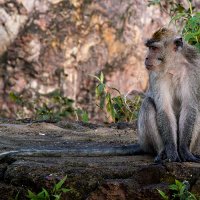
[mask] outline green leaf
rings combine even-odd
[[[19,192],[20,194],[19,190],[14,199],[14,200],[18,200],[19,196]]]
[[[185,34],[184,38],[187,42],[188,41],[193,38],[195,38],[195,34],[190,32],[190,33]]]
[[[66,176],[58,182],[54,187],[53,189],[53,193],[57,192],[60,188],[61,190],[62,185],[63,185],[67,178],[67,176]]]
[[[98,89],[101,96],[102,94],[103,93],[105,88],[105,84],[101,83],[103,84],[99,84],[98,87]]]
[[[157,190],[164,200],[169,200],[169,197],[162,191],[158,189]]]
[[[37,195],[31,191],[29,189],[28,191],[28,195],[26,196],[30,199],[34,199],[37,198]]]
[[[56,198],[53,200],[60,200],[61,198],[61,194],[57,194],[52,196]]]
[[[19,94],[12,92],[9,93],[9,98],[14,102],[17,104],[22,105],[24,103],[22,98],[21,98]]]
[[[115,116],[116,118],[115,111],[114,106],[113,106],[111,98],[111,94],[107,94],[106,96],[107,102],[106,108],[108,112],[108,114],[109,112],[111,116],[114,121],[115,121]]]
[[[177,10],[180,14],[181,13],[185,11],[185,8],[180,4],[178,4],[177,6]]]
[[[199,200],[200,198],[198,198],[193,194],[189,192],[188,191],[189,197],[188,195],[188,200]]]
[[[178,180],[175,180],[175,183],[178,187],[179,190],[184,184]]]
[[[60,190],[64,193],[70,192],[72,190],[67,188],[63,188]]]
[[[47,197],[45,198],[50,199],[50,196],[47,190],[43,188],[42,191],[44,195],[44,197]]]
[[[180,193],[179,191],[180,195],[183,195],[186,191],[187,193],[186,188],[186,186],[184,185],[183,184],[181,188],[180,189]]]
[[[101,109],[103,109],[105,104],[105,100],[106,98],[104,94],[100,99],[100,105],[99,105]]]
[[[104,75],[101,71],[100,78],[101,83],[105,82],[104,81]]]
[[[169,185],[169,189],[172,190],[178,191],[178,186],[175,184],[171,184],[173,185]]]
[[[83,122],[88,122],[89,120],[88,113],[85,111],[83,111],[82,116],[81,115],[82,119]]]
[[[199,51],[200,53],[200,43],[196,43],[195,46]]]
[[[37,196],[37,199],[46,200],[48,200],[48,197],[46,197],[45,192],[46,191],[41,190],[43,191],[39,192],[36,196]]]

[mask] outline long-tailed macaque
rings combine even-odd
[[[143,151],[157,154],[156,160],[160,161],[164,160],[174,162],[187,161],[196,162],[200,162],[200,158],[192,153],[196,146],[196,141],[200,131],[200,55],[195,47],[188,44],[179,36],[173,31],[165,28],[161,28],[153,34],[152,38],[147,41],[146,45],[149,49],[148,53],[145,60],[145,65],[149,72],[149,88],[140,110],[138,122],[139,142]]]

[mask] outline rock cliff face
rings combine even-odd
[[[40,95],[45,95],[59,89],[66,96],[75,100],[76,105],[84,108],[89,111],[92,118],[97,114],[94,101],[94,93],[95,81],[88,74],[97,74],[101,71],[105,72],[107,82],[110,86],[115,87],[123,93],[126,93],[134,89],[142,92],[146,87],[147,83],[147,75],[143,65],[143,61],[145,53],[143,42],[157,27],[165,25],[169,20],[166,16],[161,15],[159,8],[147,7],[147,1],[133,0],[118,1],[114,0],[71,0],[67,1],[59,0],[10,0],[12,1],[0,0],[0,43],[1,47],[0,52],[1,56],[0,65],[1,74],[0,81],[0,92],[1,112],[8,116],[14,116],[18,109],[10,100],[8,96],[11,91],[15,91],[28,99],[35,99]],[[25,111],[28,117],[30,113]]]

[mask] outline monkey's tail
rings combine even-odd
[[[113,147],[88,147],[82,148],[84,147],[79,148],[51,149],[22,149],[13,151],[9,151],[0,153],[0,159],[2,159],[6,157],[15,156],[25,156],[40,157],[44,156],[49,157],[55,157],[74,156],[111,156],[130,155],[141,155],[145,152],[141,149],[139,144],[131,144],[133,145],[128,145]]]

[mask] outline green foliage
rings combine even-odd
[[[188,181],[185,181],[181,182],[177,180],[175,180],[175,184],[173,184],[169,185],[169,190],[173,193],[169,196],[165,193],[163,191],[159,190],[158,191],[162,198],[162,199],[167,200],[200,200],[200,197],[195,196],[195,195],[190,192],[189,193],[190,186]]]
[[[18,200],[19,196],[19,193],[21,192],[18,192],[15,197],[14,200]]]
[[[161,9],[162,10],[167,13],[171,16],[171,20],[170,24],[172,22],[181,27],[180,30],[185,40],[190,44],[195,46],[200,52],[200,12],[199,12],[195,10],[196,8],[192,6],[192,0],[187,0],[188,5],[189,6],[185,8],[182,4],[177,1],[173,0],[166,1],[164,0],[150,0],[148,5],[159,5]]]
[[[45,190],[47,189],[42,188],[42,191],[37,194],[36,194],[33,192],[29,190],[28,189],[28,193],[27,198],[31,200],[61,200],[62,193],[63,194],[71,191],[71,189],[64,188],[63,185],[65,182],[67,178],[67,176],[66,176],[62,179],[56,184],[55,185],[51,191]]]
[[[19,94],[12,92],[10,92],[9,97],[11,100],[20,105],[23,105],[24,103],[23,99]]]
[[[16,103],[21,109],[17,113],[17,118],[23,118],[27,117],[27,115],[37,120],[60,120],[65,118],[66,119],[72,119],[76,117],[77,120],[81,120],[85,122],[89,122],[89,118],[87,112],[82,110],[79,108],[75,108],[74,105],[74,100],[70,99],[69,98],[62,95],[60,91],[56,91],[51,93],[46,96],[38,96],[34,99],[27,98],[12,91],[9,95],[10,100]],[[29,113],[28,114],[25,112],[29,111]]]
[[[105,109],[106,116],[107,118],[111,118],[114,122],[129,122],[134,120],[137,116],[141,103],[141,98],[140,96],[136,96],[131,102],[131,100],[127,100],[126,97],[121,94],[120,91],[115,88],[114,88],[107,86],[105,82],[103,73],[101,72],[99,77],[97,76],[92,76],[97,79],[98,83],[98,84],[95,91],[98,102],[97,106],[102,110],[104,111]],[[113,91],[119,95],[115,97],[112,97],[112,96]]]
[[[12,197],[8,200],[19,200],[19,196],[20,192],[18,191],[16,195],[14,196],[16,197]]]
[[[55,92],[50,94],[49,96],[49,100],[50,100],[48,103],[44,102],[41,106],[37,107],[35,107],[36,114],[36,118],[39,119],[46,120],[51,119],[55,119],[59,120],[63,118],[67,118],[72,115],[74,114],[74,110],[73,105],[74,101],[73,100],[63,96],[59,91],[55,91]]]
[[[188,43],[195,46],[200,50],[200,12],[197,13],[196,13],[191,17],[190,17],[186,23],[186,24],[183,30],[183,35],[186,41],[188,41]]]
[[[49,194],[43,187],[42,191],[37,194],[34,193],[29,190],[28,191],[28,196],[27,194],[28,199],[35,200],[49,200],[50,198]]]
[[[81,121],[80,120],[86,123],[89,121],[89,117],[87,112],[79,108],[75,110],[76,117],[77,121]]]
[[[169,200],[169,198],[163,191],[159,190],[158,191],[159,193],[164,200]]]

